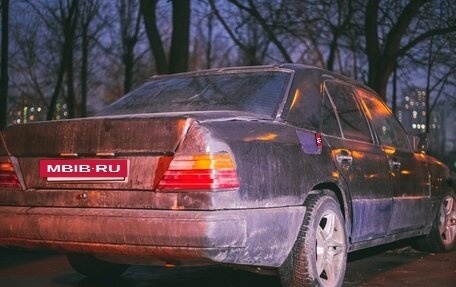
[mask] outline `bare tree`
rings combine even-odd
[[[188,67],[189,43],[189,38],[190,32],[189,28],[190,24],[190,0],[172,0],[173,13],[172,18],[173,28],[170,51],[169,58],[169,62],[168,73],[175,73],[187,71]]]
[[[89,60],[89,53],[96,39],[104,27],[104,24],[101,24],[91,30],[91,27],[95,20],[98,16],[101,5],[100,0],[93,0],[91,1],[82,1],[80,9],[80,20],[81,54],[80,79],[80,92],[81,96],[80,107],[80,116],[83,117],[87,116],[87,102],[88,88]]]
[[[264,36],[263,29],[249,13],[237,8],[234,10],[228,8],[222,16],[222,11],[220,11],[217,4],[213,0],[209,0],[212,11],[227,33],[233,42],[240,51],[239,64],[242,65],[258,65],[264,63],[270,42],[268,38]]]
[[[46,43],[52,42],[42,36],[43,30],[40,21],[36,16],[33,11],[27,10],[27,5],[22,5],[18,7],[11,7],[21,11],[21,16],[12,18],[11,33],[11,37],[12,49],[9,61],[10,76],[10,100],[15,97],[15,101],[21,101],[20,97],[34,98],[34,102],[39,106],[44,108],[47,112],[48,106],[46,95],[55,83],[54,74],[51,72],[54,66],[54,57]]]
[[[161,36],[157,23],[158,20],[156,16],[158,0],[140,0],[141,10],[144,20],[145,29],[155,61],[157,73],[161,74],[168,73],[174,73],[186,71],[188,68],[190,24],[190,0],[172,0],[172,23],[171,42],[169,52],[169,60],[167,60],[164,43]]]
[[[120,0],[118,8],[120,22],[120,26],[122,49],[122,59],[124,67],[124,93],[128,92],[131,88],[133,83],[133,69],[135,61],[135,54],[134,50],[139,40],[140,34],[140,28],[141,12],[139,8],[139,3],[136,1],[124,0]]]
[[[437,97],[451,99],[449,88],[455,80],[451,70],[454,54],[448,46],[455,35],[455,7],[450,0],[408,0],[404,1],[386,0],[311,0],[289,1],[253,0],[201,0],[197,1],[183,0],[86,1],[70,0],[22,0],[10,5],[18,7],[26,6],[33,14],[26,18],[20,13],[14,17],[11,49],[9,61],[10,79],[10,94],[36,97],[41,100],[46,99],[49,109],[48,118],[55,116],[55,105],[65,99],[70,116],[87,115],[86,104],[91,92],[110,101],[132,88],[138,79],[150,74],[150,68],[153,63],[158,74],[171,73],[192,69],[243,64],[249,65],[282,62],[294,62],[316,65],[361,79],[379,92],[385,99],[392,72],[397,66],[396,81],[399,90],[402,86],[416,84],[415,75],[429,75],[428,85],[432,105]],[[432,40],[432,56],[428,55],[430,38]],[[92,88],[95,81],[101,87],[99,91]]]
[[[189,59],[189,70],[206,69],[216,67],[238,65],[246,62],[248,58],[234,43],[221,24],[207,0],[194,1],[191,12],[192,18],[190,30],[192,35],[189,50],[190,54]],[[259,51],[263,51],[263,44],[258,41],[260,39],[267,40],[261,28],[253,21],[244,23],[245,29],[237,28],[236,31],[242,30],[243,36],[243,42],[248,40],[252,42],[256,42],[259,46],[256,50],[260,57]],[[225,10],[220,8],[220,12],[227,18],[233,29],[235,25],[242,25],[238,19],[242,18],[239,14],[239,9],[231,5],[231,9],[224,14]],[[253,25],[257,26],[250,29],[246,28]],[[249,35],[253,38],[248,39]],[[234,22],[233,18],[237,19]]]
[[[435,12],[446,8],[450,9],[451,4],[448,2],[446,7],[444,1],[416,0],[412,0],[402,7],[399,2],[382,3],[396,9],[384,9],[380,5],[380,0],[369,0],[366,5],[365,16],[365,27],[366,53],[369,65],[368,76],[368,85],[378,92],[383,99],[386,99],[386,95],[387,85],[395,64],[403,57],[415,48],[421,43],[435,36],[436,37],[456,32],[456,24],[451,13],[443,17],[433,19],[434,26],[422,26],[420,22],[427,18],[427,12],[431,11]],[[391,11],[396,12],[396,14],[390,15]],[[384,19],[397,19],[388,21]],[[440,2],[437,6],[435,2]]]
[[[48,110],[47,119],[50,120],[54,118],[58,99],[63,90],[64,81],[66,75],[66,95],[65,99],[67,104],[68,116],[71,118],[75,116],[75,97],[74,86],[73,63],[73,58],[75,39],[75,35],[78,21],[79,11],[79,0],[60,0],[54,3],[49,3],[46,1],[29,1],[26,2],[36,13],[47,27],[49,31],[53,31],[59,40],[60,44],[59,66],[57,73],[57,77]]]
[[[68,19],[63,26],[64,35],[65,41],[67,44],[68,50],[63,52],[62,55],[66,58],[65,61],[64,69],[66,72],[67,87],[66,85],[67,99],[68,117],[73,119],[76,115],[76,103],[74,83],[74,56],[75,36],[78,23],[79,11],[79,0],[73,0],[70,4],[68,11]]]
[[[388,1],[371,0],[367,1],[357,0],[303,0],[299,1],[229,0],[228,2],[252,17],[277,49],[283,60],[291,62],[291,54],[296,61],[320,66],[359,78],[364,78],[367,84],[373,88],[385,99],[388,84],[395,66],[400,67],[401,61],[410,54],[426,55],[420,45],[432,37],[438,38],[449,34],[454,36],[456,31],[455,14],[456,7],[448,0],[434,1],[428,0]],[[236,21],[221,14],[220,9],[229,5],[217,5],[215,0],[207,0],[215,12],[219,11],[218,18],[235,44],[242,50],[247,51],[248,47],[241,43],[233,28]],[[301,56],[297,57],[295,47],[301,47]]]
[[[293,58],[298,62],[316,65],[332,70],[336,69],[343,73],[356,74],[357,70],[354,66],[357,62],[357,55],[359,51],[357,44],[358,37],[353,30],[354,26],[354,17],[359,16],[360,4],[354,0],[320,0],[284,1],[248,0],[249,1],[229,0],[228,2],[236,7],[241,11],[252,17],[275,49],[276,58],[278,61],[293,62]],[[229,31],[233,25],[233,20],[220,14],[218,18],[232,39],[237,35]],[[346,72],[345,61],[347,57],[347,51],[351,51],[351,70]],[[214,11],[220,10],[213,0],[208,0]],[[270,48],[267,56],[271,58],[273,52]],[[239,44],[242,44],[233,40],[242,50],[246,49]],[[227,5],[217,5],[222,8]]]
[[[243,1],[233,0],[229,0],[230,4],[231,3],[243,11],[248,12],[260,25],[270,41],[275,45],[283,58],[287,62],[293,62],[287,50],[276,34],[275,28],[277,26],[272,16],[268,15],[270,17],[263,17],[260,11],[260,9],[253,0],[247,0],[248,4],[244,5]],[[266,3],[266,11],[274,11],[274,6],[270,6],[271,2],[267,1]],[[210,0],[212,6],[214,9],[213,1],[214,0]],[[268,23],[268,19],[271,19],[271,23]]]
[[[0,129],[5,128],[7,124],[7,108],[8,100],[7,102],[8,94],[8,81],[9,77],[8,72],[8,62],[9,32],[9,0],[2,0],[1,5],[1,15],[2,19],[1,22],[2,26],[1,33],[2,33],[1,40],[1,54],[0,77]]]

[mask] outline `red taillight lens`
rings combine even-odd
[[[7,189],[21,188],[21,185],[19,180],[14,169],[13,165],[11,161],[8,157],[0,157],[0,189],[4,189],[9,188]]]
[[[229,154],[225,153],[219,153],[215,154],[208,154],[175,156],[172,160],[168,169],[164,174],[157,188],[158,191],[180,191],[189,190],[208,191],[230,189],[235,189],[239,187],[239,183],[235,166]]]

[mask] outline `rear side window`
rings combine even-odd
[[[341,133],[338,121],[330,98],[327,92],[325,90],[324,92],[323,98],[322,113],[322,130],[324,134],[339,137],[341,137]]]
[[[352,87],[337,82],[327,81],[325,84],[325,89],[335,107],[335,111],[339,119],[342,132],[344,138],[372,143],[372,138],[367,121],[357,101],[356,102],[354,91]]]

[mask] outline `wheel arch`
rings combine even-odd
[[[344,194],[337,184],[325,182],[320,184],[315,185],[307,195],[304,202],[306,208],[304,220],[297,239],[294,244],[292,249],[284,262],[279,269],[280,278],[283,286],[342,286],[342,284],[347,262],[347,252],[349,248],[348,233],[349,229],[341,227],[346,216],[345,211],[347,207]],[[326,254],[329,246],[333,246],[334,250],[338,247],[340,251],[334,253],[333,256]],[[334,265],[338,267],[327,269],[330,266]],[[325,230],[329,226],[331,231]],[[327,222],[331,222],[331,224],[327,226]]]
[[[333,193],[335,196],[341,208],[342,215],[344,216],[347,236],[347,242],[350,242],[349,238],[350,239],[352,227],[352,210],[351,199],[350,194],[340,187],[337,183],[333,182],[324,182],[314,186],[309,194],[314,194],[320,192],[320,191]]]

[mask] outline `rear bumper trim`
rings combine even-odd
[[[279,267],[288,255],[295,241],[304,216],[305,208],[301,206],[274,208],[204,211],[90,208],[25,207],[0,206],[0,245],[30,248],[52,249],[67,252],[75,252],[90,253],[109,261],[133,264],[150,264],[155,265],[168,262],[185,265],[195,265],[213,263],[220,263],[275,267]]]
[[[49,241],[62,241],[115,244],[186,247],[202,247],[206,248],[227,247],[244,247],[246,240],[246,224],[244,219],[233,211],[210,212],[116,209],[70,208],[52,208],[0,207],[0,226],[1,234],[0,243],[10,238]]]

